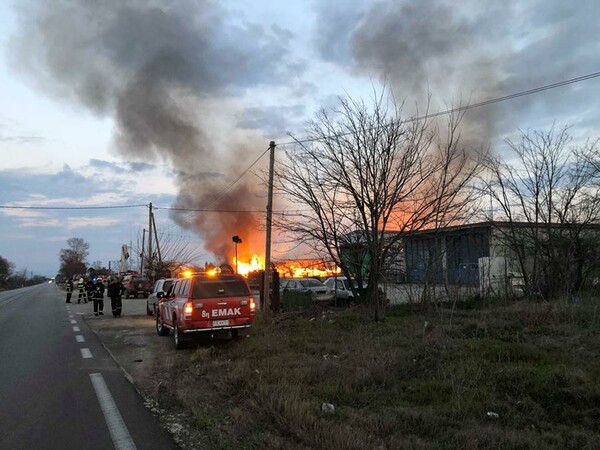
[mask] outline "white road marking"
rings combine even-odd
[[[72,319],[69,321],[73,324],[77,324],[77,321],[73,319]]]
[[[79,332],[80,330],[81,329],[77,326],[73,326],[72,328],[74,332]]]
[[[83,335],[76,335],[75,338],[76,336],[76,341],[80,343],[81,343],[85,342],[85,339]]]
[[[93,358],[93,356],[91,352],[88,348],[81,348],[80,351],[83,359]]]
[[[100,373],[91,373],[90,378],[98,399],[113,441],[116,450],[122,450],[137,449],[128,431],[105,381]]]

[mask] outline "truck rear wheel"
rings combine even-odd
[[[173,324],[173,332],[175,348],[178,350],[185,348],[186,344],[180,331],[175,318],[174,317]]]

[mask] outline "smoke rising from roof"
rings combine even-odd
[[[288,32],[278,26],[268,30],[233,16],[213,1],[173,2],[158,0],[83,2],[75,0],[32,1],[20,6],[20,32],[13,42],[12,55],[18,68],[34,79],[41,89],[63,100],[67,99],[100,115],[113,117],[116,124],[115,140],[119,152],[125,157],[140,161],[163,160],[173,165],[180,190],[177,205],[189,208],[202,207],[222,185],[218,179],[226,169],[228,176],[242,170],[246,152],[252,143],[246,138],[242,144],[233,140],[226,149],[217,147],[211,137],[215,132],[200,115],[210,113],[207,106],[217,98],[225,103],[234,101],[234,96],[247,87],[281,83],[292,69],[296,73],[300,68],[286,60]],[[234,193],[221,198],[218,206],[233,209],[251,209],[258,201],[263,208],[264,201],[252,194],[252,186],[239,185]],[[253,222],[247,214],[244,218],[220,216],[221,226],[210,221],[210,231],[204,228],[208,221],[196,219],[193,226],[206,239],[207,249],[224,258],[212,243],[215,230],[227,229],[224,225]],[[173,217],[187,227],[180,214]]]
[[[117,149],[125,158],[145,162],[166,161],[174,167],[180,194],[176,205],[187,208],[203,207],[220,192],[221,187],[248,165],[267,140],[253,138],[266,130],[270,132],[304,115],[304,101],[295,107],[279,105],[263,115],[260,108],[237,107],[237,99],[251,88],[286,87],[290,97],[324,94],[302,77],[306,68],[290,55],[293,42],[301,40],[279,25],[267,27],[252,23],[217,0],[127,0],[82,1],[78,0],[24,0],[17,3],[19,27],[10,49],[14,67],[29,76],[42,92],[83,107],[102,117],[114,118]],[[331,69],[331,64],[367,83],[366,76],[387,82],[399,100],[423,103],[429,90],[435,95],[433,109],[445,109],[444,100],[459,99],[475,102],[598,71],[597,33],[598,1],[582,0],[576,8],[563,0],[506,0],[502,2],[434,0],[358,0],[350,6],[345,2],[324,0],[312,3],[317,10],[313,42],[318,51],[314,59],[316,73]],[[477,110],[466,115],[464,136],[480,143],[519,127],[541,126],[537,123],[515,123],[515,117],[554,119],[558,114],[575,116],[598,95],[600,88],[590,84],[584,88],[570,87]],[[211,246],[219,247],[232,236],[214,237],[211,233],[237,222],[258,228],[252,217],[199,214],[189,218]],[[210,207],[234,210],[263,209],[266,201],[255,193],[254,186],[239,184]],[[237,120],[237,134],[216,121],[214,111],[230,107],[232,121]],[[188,228],[187,213],[176,214],[174,219]],[[334,89],[347,89],[343,79]],[[590,129],[598,122],[590,119]]]

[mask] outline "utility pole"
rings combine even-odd
[[[159,265],[162,261],[161,251],[160,249],[155,220],[153,213],[152,214],[152,221],[154,232],[155,239],[157,251]]]
[[[140,256],[140,267],[139,265],[140,274],[144,275],[144,264],[145,260],[144,256],[145,240],[146,229],[143,229],[142,246],[141,244],[142,253],[138,256]]]
[[[152,207],[152,202],[150,202],[149,205],[149,216],[148,239],[148,254],[146,260],[147,258],[147,273],[149,279],[150,277],[150,271],[152,267],[152,214],[153,216]]]
[[[275,141],[271,141],[269,146],[270,152],[269,174],[266,222],[266,233],[265,256],[265,267],[263,285],[264,305],[261,305],[264,311],[268,312],[270,308],[271,299],[270,301],[271,257],[271,238],[272,216],[273,185],[275,154]]]

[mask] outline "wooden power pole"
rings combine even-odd
[[[147,275],[150,279],[151,269],[153,265],[152,262],[152,214],[153,216],[152,208],[153,210],[152,201],[149,204],[149,215],[148,238],[148,254],[146,259],[147,261],[146,267],[147,267]]]
[[[270,152],[269,174],[268,183],[268,190],[266,222],[265,265],[263,291],[264,301],[264,305],[261,305],[264,311],[269,312],[271,302],[270,295],[271,267],[271,238],[272,216],[273,188],[275,153],[275,142],[271,141],[269,146]]]

